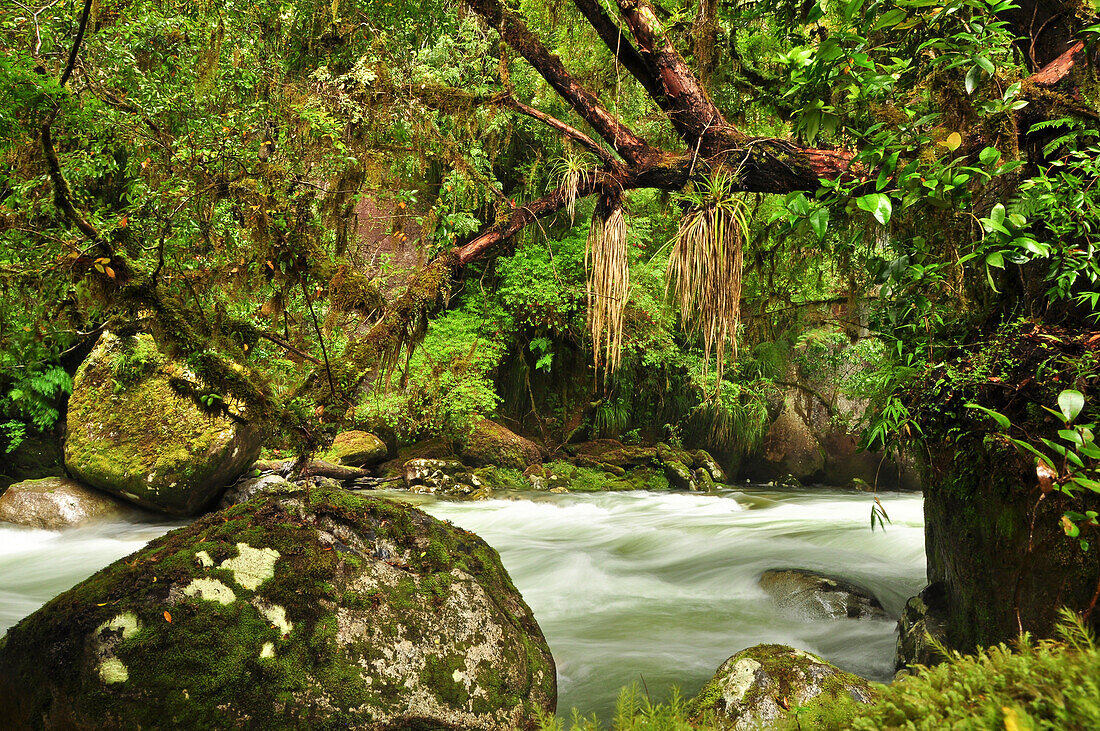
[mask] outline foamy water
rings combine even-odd
[[[559,674],[559,710],[566,714],[572,707],[607,718],[622,685],[642,683],[655,700],[666,698],[674,685],[692,696],[728,656],[745,647],[764,642],[787,644],[820,654],[845,669],[870,678],[887,679],[893,672],[894,621],[848,619],[819,621],[783,613],[756,583],[761,572],[774,568],[805,568],[838,575],[872,589],[895,619],[907,598],[921,588],[924,579],[923,518],[919,494],[881,495],[893,522],[885,533],[870,531],[871,499],[865,494],[823,489],[793,491],[756,487],[718,495],[642,492],[563,494],[524,493],[523,498],[454,503],[400,492],[383,494],[415,503],[432,514],[476,533],[497,549],[514,582],[531,607],[553,651]],[[0,523],[0,632],[107,564],[138,549],[181,522],[140,523],[118,519],[62,532],[26,529]]]

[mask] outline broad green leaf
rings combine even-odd
[[[996,224],[1003,224],[1006,215],[1006,211],[1004,205],[1000,203],[997,203],[990,212],[990,217]]]
[[[862,196],[856,201],[859,208],[870,213],[883,225],[888,225],[892,212],[892,205],[889,196],[879,193],[875,193]]]
[[[1080,414],[1084,407],[1085,400],[1083,394],[1073,389],[1066,389],[1061,392],[1058,397],[1058,406],[1064,417],[1067,422],[1072,422]]]
[[[980,162],[986,165],[991,165],[996,163],[1001,157],[1001,153],[996,148],[990,147],[985,147],[979,155]]]
[[[968,95],[972,93],[976,87],[980,77],[981,70],[979,66],[975,65],[968,72],[964,80],[965,89]]]
[[[893,9],[883,14],[870,29],[874,31],[893,26],[898,24],[906,18],[907,12],[903,9]]]
[[[809,220],[811,227],[817,236],[819,240],[823,239],[827,231],[830,215],[828,209],[823,207],[816,210],[810,215]]]
[[[1004,265],[1003,255],[999,251],[994,251],[987,254],[985,258],[985,261],[987,265],[1003,269]]]

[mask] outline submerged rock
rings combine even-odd
[[[359,467],[376,464],[385,460],[387,453],[386,444],[376,436],[368,432],[356,430],[342,432],[336,436],[329,451],[329,458],[341,464]]]
[[[760,586],[783,608],[813,619],[866,618],[886,618],[886,614],[879,600],[868,590],[844,579],[801,569],[779,569],[765,571],[759,581]]]
[[[263,495],[168,534],[79,584],[12,628],[0,643],[0,716],[13,728],[198,728],[511,729],[533,727],[537,713],[553,710],[556,699],[554,662],[538,625],[501,565],[497,553],[476,536],[399,503],[314,488],[309,504],[303,491]]]
[[[201,510],[254,461],[260,450],[260,438],[247,424],[203,413],[192,401],[180,397],[169,384],[172,378],[195,381],[182,366],[170,362],[157,351],[151,336],[120,338],[106,332],[76,374],[68,411],[64,461],[70,473],[81,481],[144,506],[176,515],[191,515]]]
[[[821,658],[804,651],[781,645],[762,644],[743,650],[726,660],[690,705],[690,715],[694,720],[710,722],[720,729],[756,729],[767,727],[791,715],[792,709],[813,704],[825,704],[847,696],[858,702],[871,702],[872,692],[866,680],[841,670]]]
[[[534,442],[518,435],[501,425],[487,419],[482,419],[475,426],[473,431],[463,442],[460,452],[464,460],[475,465],[490,465],[521,470],[542,461],[542,452]]]
[[[128,506],[113,498],[67,478],[52,477],[13,484],[0,497],[0,520],[26,526],[53,529],[69,527],[96,517],[101,517],[125,511]]]

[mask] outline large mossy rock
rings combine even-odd
[[[203,413],[193,402],[178,395],[170,386],[170,378],[195,380],[182,366],[167,361],[147,334],[123,339],[106,332],[76,374],[68,411],[64,461],[70,474],[83,482],[150,508],[179,516],[198,513],[257,458],[260,447],[259,435],[249,425]]]
[[[339,464],[359,467],[376,464],[385,460],[388,451],[385,443],[375,435],[361,430],[351,430],[340,433],[336,436],[328,452],[328,457]]]
[[[521,470],[542,461],[542,452],[535,443],[514,433],[505,427],[487,419],[481,419],[475,426],[472,432],[462,443],[460,453],[464,461],[476,465],[490,465]]]
[[[97,517],[104,517],[126,511],[131,508],[118,500],[67,478],[51,477],[25,481],[11,485],[0,497],[0,521],[31,527],[54,529],[69,527]]]
[[[58,597],[11,629],[0,643],[0,717],[12,728],[100,729],[105,728],[426,729],[524,729],[534,726],[538,713],[553,710],[556,700],[555,667],[543,635],[493,550],[478,537],[402,504],[316,488],[308,501],[303,491],[261,496],[167,534]]]
[[[849,698],[858,702],[869,702],[872,698],[872,692],[866,680],[841,670],[821,658],[804,651],[781,645],[762,644],[742,650],[725,661],[714,676],[691,702],[689,712],[693,719],[706,722],[719,729],[752,729],[767,728],[790,716],[797,707],[818,706]]]
[[[885,619],[887,615],[881,603],[871,591],[842,578],[802,569],[776,569],[763,572],[759,582],[760,586],[775,600],[778,606],[803,618],[812,620],[849,618],[856,619],[872,618]]]

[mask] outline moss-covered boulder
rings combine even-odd
[[[872,618],[885,619],[887,615],[880,601],[871,591],[845,579],[802,569],[774,569],[763,572],[758,583],[775,601],[778,606],[800,618],[813,620],[850,618],[855,619]]]
[[[865,703],[872,700],[872,691],[866,680],[845,672],[817,656],[804,651],[781,645],[762,644],[743,650],[726,660],[711,679],[691,702],[690,713],[695,720],[708,722],[718,729],[756,729],[769,727],[790,716],[795,708],[825,705],[843,698]]]
[[[368,432],[356,430],[342,432],[336,436],[326,458],[339,464],[359,467],[376,464],[385,460],[387,453],[386,444],[376,436]]]
[[[534,442],[518,435],[501,425],[487,419],[481,419],[475,426],[472,432],[461,444],[460,453],[464,461],[476,465],[492,465],[521,470],[531,465],[542,461],[542,452]]]
[[[68,478],[51,477],[12,484],[0,497],[0,521],[8,522],[31,527],[54,529],[72,526],[93,518],[106,516],[127,510],[128,506],[106,494],[94,490]]]
[[[456,729],[523,729],[533,726],[538,712],[552,710],[556,701],[555,666],[538,625],[501,565],[497,553],[476,536],[399,503],[315,488],[309,498],[301,491],[260,496],[165,535],[56,598],[11,629],[0,643],[0,717],[12,728],[75,728]]]
[[[259,435],[244,422],[206,414],[193,402],[178,395],[169,382],[174,378],[196,382],[188,371],[159,353],[149,335],[121,338],[106,332],[76,374],[68,411],[64,461],[70,474],[82,482],[150,508],[177,515],[198,513],[257,458],[260,447]]]

